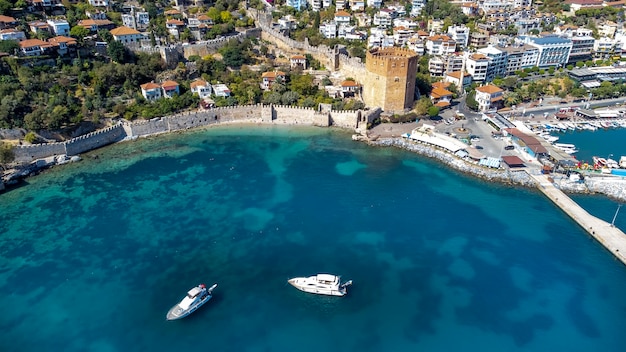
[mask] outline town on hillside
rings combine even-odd
[[[184,111],[260,103],[315,108],[323,104],[337,111],[381,108],[385,112],[372,125],[384,122],[407,122],[429,117],[436,125],[447,112],[457,118],[465,116],[460,111],[529,116],[525,111],[547,103],[588,105],[591,100],[619,97],[626,93],[626,64],[626,32],[624,28],[624,1],[583,0],[545,1],[519,0],[460,1],[438,0],[227,0],[121,1],[95,0],[0,0],[0,93],[1,162],[10,162],[12,145],[62,141],[98,129],[119,120],[150,119]],[[549,116],[564,119],[578,117],[575,111],[554,109]]]

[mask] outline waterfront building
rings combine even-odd
[[[478,102],[479,110],[485,112],[493,109],[497,109],[503,106],[504,91],[500,88],[492,84],[488,84],[476,88],[476,92],[475,99]]]
[[[539,58],[536,65],[541,68],[552,67],[563,67],[568,61],[572,47],[572,41],[569,39],[555,36],[537,37],[522,36],[518,39],[523,43],[536,47],[539,51]]]
[[[474,82],[482,82],[486,80],[489,63],[489,59],[485,55],[477,53],[474,54],[466,53],[466,65],[465,70],[471,75]]]
[[[518,71],[535,66],[539,57],[539,49],[529,45],[526,44],[522,45],[512,45],[504,47],[499,47],[497,48],[507,53],[507,60],[505,72],[505,76],[514,75],[516,71]]]
[[[360,91],[361,87],[359,84],[352,80],[346,80],[341,83],[341,89],[340,93],[342,98],[354,97],[359,91]]]
[[[408,49],[393,47],[388,48],[368,50],[366,54],[366,73],[363,83],[363,100],[369,106],[376,106],[380,107],[385,111],[401,111],[412,108],[415,96],[415,86],[418,58],[416,53]]]
[[[593,50],[595,58],[607,59],[612,56],[616,53],[617,43],[614,39],[606,37],[602,37],[594,41],[594,45]]]
[[[506,75],[507,63],[507,52],[490,45],[485,48],[481,48],[477,50],[477,53],[482,54],[488,58],[488,64],[487,71],[485,76],[485,80],[489,82],[498,77],[503,77]]]

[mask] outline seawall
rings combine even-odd
[[[367,127],[380,113],[380,109],[349,111],[320,111],[316,109],[290,106],[257,104],[243,106],[223,107],[200,111],[193,111],[142,121],[135,122],[123,121],[113,126],[74,138],[65,142],[49,143],[15,147],[16,162],[23,164],[39,159],[60,155],[72,156],[116,142],[128,137],[139,137],[207,126],[215,124],[238,123],[252,123],[286,125],[304,125],[324,127],[332,126],[350,129],[358,132],[363,133]]]

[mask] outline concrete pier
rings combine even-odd
[[[626,234],[609,223],[593,216],[581,207],[568,196],[560,190],[555,187],[549,180],[547,176],[542,174],[528,174],[537,181],[538,189],[543,193],[575,221],[586,231],[599,242],[617,258],[624,264],[626,264]]]

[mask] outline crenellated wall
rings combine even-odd
[[[127,136],[121,124],[118,124],[113,126],[84,135],[77,137],[65,142],[66,146],[66,155],[70,156],[75,155],[110,144],[120,140]]]
[[[362,131],[367,125],[370,111],[329,111],[323,112],[312,108],[278,105],[256,105],[223,107],[202,111],[192,111],[165,117],[155,118],[147,121],[131,122],[126,121],[113,126],[78,137],[65,142],[20,146],[15,147],[16,162],[27,163],[31,161],[56,155],[74,155],[110,144],[128,137],[139,137],[223,123],[245,123],[266,124],[305,125],[325,127],[334,126]]]

